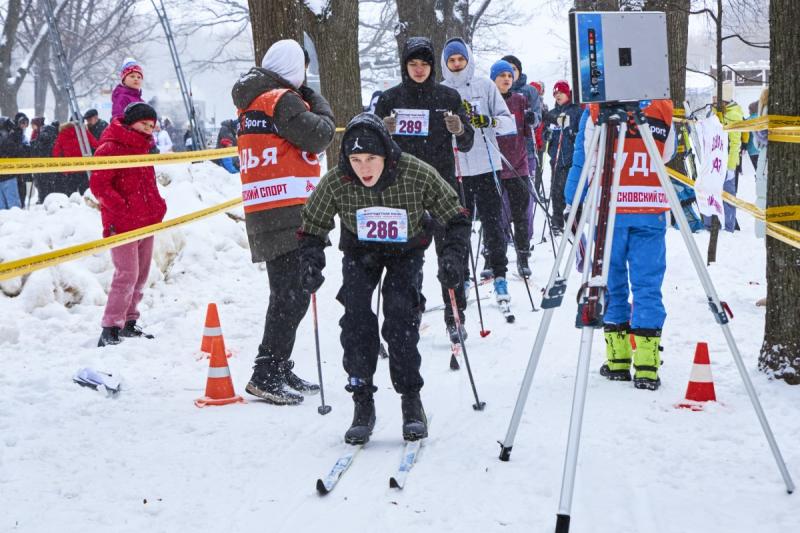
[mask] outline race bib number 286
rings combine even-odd
[[[407,210],[384,207],[372,207],[357,210],[356,215],[358,239],[362,241],[407,243]]]

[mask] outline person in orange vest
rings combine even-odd
[[[631,381],[631,361],[635,370],[633,381],[637,389],[655,390],[659,389],[660,345],[661,332],[666,316],[661,289],[666,268],[666,249],[665,238],[670,208],[655,169],[656,162],[651,161],[633,118],[629,117],[624,149],[613,238],[608,276],[608,297],[604,330],[607,360],[600,369],[600,374],[613,381]],[[673,106],[671,100],[655,100],[640,103],[656,144],[661,152],[664,162],[669,161],[674,153],[675,135],[672,126]],[[584,161],[590,158],[585,145],[591,138],[599,115],[599,107],[594,103],[581,119],[581,131],[576,139],[573,163],[565,188],[565,198],[569,203],[573,200]],[[636,349],[632,349],[629,339],[630,332],[634,334]],[[633,295],[633,305],[628,301],[631,291]],[[566,212],[572,209],[568,203]]]
[[[301,225],[301,210],[320,179],[320,167],[317,154],[324,151],[333,139],[335,130],[333,113],[329,104],[324,98],[303,84],[305,77],[304,51],[297,42],[288,39],[275,42],[265,54],[260,67],[254,67],[237,81],[232,90],[233,102],[238,109],[239,125],[238,148],[246,227],[253,263],[266,262],[269,290],[269,299],[263,335],[255,361],[253,375],[244,390],[273,404],[294,405],[302,402],[304,394],[319,393],[319,386],[301,379],[292,370],[294,364],[291,357],[298,327],[308,309],[311,296],[302,289],[299,265],[299,242],[295,232]]]

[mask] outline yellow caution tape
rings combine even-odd
[[[800,231],[798,231],[775,222],[768,218],[769,208],[766,212],[753,204],[733,196],[726,192],[723,192],[723,200],[727,203],[748,212],[756,218],[760,220],[765,221],[767,234],[787,244],[800,249]],[[666,169],[670,176],[694,188],[694,180],[679,172],[667,167]],[[774,209],[784,209],[788,206],[773,208]],[[800,209],[798,206],[789,206],[787,207]]]
[[[229,157],[238,157],[237,147],[226,148],[158,154],[98,157],[24,158],[14,158],[0,159],[0,175],[7,175],[49,173],[96,170],[129,168],[152,165],[159,165],[194,162],[221,159]],[[346,128],[338,127],[335,132],[344,132]]]
[[[160,165],[192,162],[225,158],[230,157],[238,157],[237,147],[226,148],[159,154],[95,157],[29,158],[0,159],[0,175],[28,174],[127,168],[146,166],[156,164]]]
[[[775,142],[796,143],[800,143],[800,117],[781,115],[768,115],[752,119],[736,122],[724,126],[724,130],[730,132],[748,132],[759,131],[767,129],[769,132],[769,140]]]
[[[34,271],[46,268],[77,259],[119,246],[204,218],[214,215],[237,206],[242,202],[241,198],[236,198],[226,202],[163,222],[105,238],[17,260],[0,263],[0,281],[28,274]]]
[[[767,208],[766,213],[766,220],[775,222],[782,221],[795,221],[800,220],[800,206],[796,205],[790,206],[776,206]]]

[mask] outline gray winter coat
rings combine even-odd
[[[335,129],[333,113],[329,104],[325,99],[306,86],[296,89],[289,82],[273,72],[255,66],[234,84],[232,91],[233,104],[240,110],[246,109],[255,98],[270,90],[286,88],[292,89],[282,96],[275,107],[273,122],[280,136],[301,150],[316,153],[324,152],[333,139]],[[298,249],[297,231],[301,224],[302,204],[265,210],[246,214],[246,225],[253,262],[270,261]],[[305,107],[304,101],[309,104],[310,110]]]
[[[497,123],[496,128],[478,129],[475,133],[473,147],[469,152],[458,154],[462,175],[471,176],[487,173],[494,170],[500,173],[502,166],[495,134],[516,133],[516,122],[495,84],[488,78],[474,78],[475,64],[470,46],[459,38],[448,40],[445,46],[452,41],[460,41],[466,48],[469,56],[467,66],[462,72],[453,73],[446,66],[447,61],[442,52],[442,61],[443,85],[456,89],[463,100],[470,102],[476,113],[493,117]],[[488,147],[484,140],[488,140],[494,147]]]

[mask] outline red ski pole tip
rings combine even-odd
[[[489,330],[481,330],[480,333],[481,337],[484,338],[490,334],[492,332]]]

